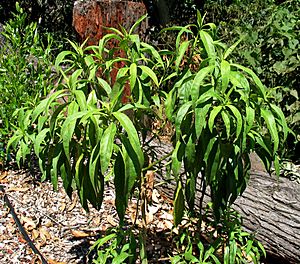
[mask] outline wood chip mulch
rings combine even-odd
[[[45,258],[49,264],[78,263],[93,263],[88,254],[90,247],[107,229],[118,225],[118,217],[114,205],[115,194],[111,184],[108,183],[105,193],[103,202],[100,212],[92,208],[88,214],[81,206],[78,200],[78,196],[74,193],[72,199],[67,196],[60,181],[57,193],[54,190],[50,182],[41,182],[36,180],[34,176],[27,172],[21,171],[0,171],[0,183],[4,188],[6,194],[14,208],[17,215],[34,244]],[[20,232],[7,206],[4,201],[4,192],[0,193],[0,255],[1,263],[11,263],[15,264],[20,263],[24,264],[29,263],[41,263],[40,258],[34,253]],[[162,234],[165,238],[172,228],[172,203],[160,196],[156,189],[151,192],[152,198],[152,205],[149,205],[147,219],[149,231],[156,235],[150,239],[148,251],[153,253],[151,263],[164,263],[160,258],[167,255],[169,250],[160,237]],[[127,216],[129,222],[134,220],[136,209],[136,200],[133,199],[129,206]],[[141,224],[138,218],[137,226]]]

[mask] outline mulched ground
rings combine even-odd
[[[107,229],[118,225],[118,217],[114,205],[115,194],[111,185],[107,186],[102,207],[100,211],[91,208],[89,214],[83,210],[75,193],[71,200],[66,194],[60,182],[58,192],[54,192],[51,183],[47,182],[40,183],[35,177],[24,171],[1,171],[0,176],[0,181],[22,224],[38,249],[50,264],[65,263],[92,263],[87,256],[90,247],[100,235],[105,233]],[[172,227],[172,206],[171,202],[161,197],[155,188],[152,193],[152,202],[147,217],[150,232],[148,251],[151,255],[151,263],[165,263],[168,258],[165,258],[170,250],[168,236]],[[41,263],[39,257],[34,254],[19,230],[3,199],[4,193],[0,191],[0,255],[1,263],[23,263]],[[136,209],[136,202],[134,199],[130,202],[127,222],[134,221]],[[137,219],[137,227],[141,226],[141,220]]]

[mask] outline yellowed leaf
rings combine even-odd
[[[68,208],[67,210],[68,212],[72,211],[75,207],[77,203],[78,198],[77,197],[76,195],[75,197],[72,202],[72,203]]]
[[[63,212],[66,208],[66,204],[64,203],[62,203],[59,208],[59,210]]]
[[[46,242],[47,240],[51,239],[51,236],[47,229],[43,227],[40,227],[39,230],[41,239]]]
[[[39,236],[39,231],[35,229],[33,230],[32,231],[32,236],[33,240],[37,239]]]
[[[83,238],[88,237],[91,235],[87,233],[82,231],[76,230],[71,230],[72,235],[76,238]]]
[[[37,227],[35,222],[30,218],[23,216],[21,216],[21,223],[23,223],[25,229],[29,231],[30,231],[36,228]]]
[[[107,218],[107,222],[113,226],[117,226],[117,223],[111,215],[108,215]]]
[[[61,262],[51,259],[46,260],[48,261],[48,264],[68,264],[65,262]]]

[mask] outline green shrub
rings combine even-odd
[[[38,102],[40,98],[46,96],[53,86],[51,80],[53,73],[51,67],[51,59],[52,45],[53,41],[50,35],[47,35],[46,42],[42,41],[35,22],[26,26],[26,15],[21,8],[17,5],[17,12],[3,27],[3,45],[0,51],[0,141],[2,145],[0,147],[0,160],[5,160],[4,149],[10,136],[17,119],[12,115],[16,109],[26,106],[33,106]]]
[[[196,183],[201,182],[203,196],[206,186],[210,187],[215,220],[219,222],[231,204],[243,191],[247,184],[251,165],[249,156],[252,151],[257,152],[269,172],[273,161],[279,175],[279,151],[288,134],[288,128],[283,114],[279,107],[273,104],[268,91],[254,72],[246,67],[233,63],[229,58],[237,43],[229,48],[216,38],[216,27],[213,23],[205,24],[199,12],[196,24],[183,27],[173,27],[164,30],[178,32],[174,47],[169,50],[159,50],[140,40],[139,35],[134,32],[143,18],[137,21],[129,31],[111,28],[111,33],[104,36],[97,46],[85,47],[85,43],[79,46],[71,41],[72,50],[63,51],[57,56],[55,65],[62,76],[56,90],[35,107],[17,110],[19,121],[17,129],[9,144],[17,148],[17,162],[24,160],[33,149],[38,158],[43,180],[49,178],[57,189],[58,177],[62,178],[64,187],[69,195],[76,189],[84,208],[88,211],[88,203],[99,209],[103,200],[105,175],[112,175],[116,194],[115,203],[121,226],[123,225],[129,197],[136,191],[143,219],[143,227],[146,228],[146,172],[153,169],[164,160],[170,161],[172,175],[177,183],[174,197],[174,225],[180,225],[187,202],[191,213],[194,209]],[[143,121],[144,117],[163,119],[164,110],[175,131],[172,141],[174,149],[164,157],[157,160],[149,143],[155,135],[146,136],[151,128]],[[147,261],[144,246],[146,233],[143,228],[141,234],[140,259]],[[107,49],[110,42],[116,43],[113,49]],[[129,257],[125,247],[123,257]],[[179,170],[184,167],[184,174]]]

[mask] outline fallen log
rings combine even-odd
[[[251,160],[252,166],[250,180],[247,187],[242,196],[237,199],[233,206],[241,215],[243,219],[242,225],[246,231],[255,234],[255,236],[264,246],[267,252],[270,263],[300,263],[300,184],[284,177],[277,178],[265,172],[257,156],[252,155]],[[169,181],[164,184],[158,184],[157,188],[166,198],[173,199],[175,185],[175,181]],[[164,143],[157,144],[158,150],[157,156],[160,157],[172,150],[172,146],[168,143]],[[200,184],[198,184],[195,205],[199,207],[201,197]],[[155,181],[158,183],[165,181],[164,173],[157,173]],[[204,205],[210,200],[208,192],[204,197]]]

